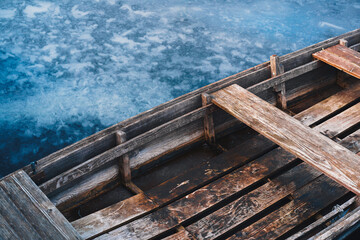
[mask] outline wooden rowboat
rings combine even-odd
[[[333,239],[343,235],[360,224],[360,210],[358,197],[360,190],[360,29],[345,34],[283,56],[271,56],[269,61],[184,95],[115,125],[52,154],[1,179],[0,184],[1,216],[0,238],[8,239],[243,239]]]

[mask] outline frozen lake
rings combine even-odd
[[[108,0],[80,1],[32,1],[0,0],[0,7],[0,155],[0,177],[30,162],[41,158],[80,139],[173,98],[265,61],[273,54],[282,55],[360,27],[360,2],[351,0],[334,1],[324,0],[263,1],[175,1],[126,1]]]

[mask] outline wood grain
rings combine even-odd
[[[324,62],[345,72],[357,78],[360,78],[360,53],[344,46],[340,45],[336,45],[329,48],[323,50],[319,52],[313,54],[313,57]]]
[[[129,160],[129,154],[125,154],[118,158],[119,166],[119,171],[120,179],[121,179],[123,183],[127,184],[130,183],[131,179],[130,158]],[[122,131],[118,131],[117,133],[116,131],[116,143],[119,145],[125,142],[126,142],[127,138],[126,137],[126,133]]]
[[[236,226],[279,201],[296,190],[299,189],[322,174],[308,165],[304,164],[300,164],[287,172],[230,203],[198,221],[186,227],[186,230],[198,239],[213,239],[219,237]]]
[[[343,108],[345,106],[359,98],[360,94],[360,81],[339,92],[320,102],[314,105],[298,114],[297,114],[296,118],[304,124],[309,126],[317,122],[323,118],[331,113]]]
[[[298,121],[249,92],[237,85],[233,85],[213,94],[214,96],[213,102],[218,106],[234,116],[252,128],[303,160],[310,164],[350,190],[357,194],[360,194],[360,157],[322,135],[305,126]]]
[[[349,129],[358,123],[360,123],[360,103],[357,103],[357,104],[347,109],[324,123],[320,124],[313,128],[315,129],[315,130],[324,134],[330,138],[334,137],[343,131],[345,131]],[[341,131],[339,129],[341,128]]]
[[[41,239],[40,235],[36,231],[23,214],[9,198],[2,188],[0,186],[0,215],[3,220],[4,224],[4,229],[8,229],[7,231],[7,235],[13,232],[16,234],[10,235],[10,239],[15,237],[13,236],[17,236],[21,239]],[[6,226],[9,225],[9,230]],[[1,233],[0,237],[3,235]],[[2,230],[2,225],[1,228]]]
[[[215,136],[215,131],[213,117],[211,112],[207,110],[204,116],[204,133],[206,142],[211,146],[215,146],[216,141]],[[201,95],[202,99],[202,105],[205,106],[211,104],[211,98],[209,94],[204,93],[204,94]]]
[[[293,195],[295,199],[280,208],[270,213],[270,214],[242,230],[229,239],[247,239],[251,240],[260,239],[266,239],[270,240],[278,238],[291,229],[315,214],[323,208],[345,195],[348,191],[340,185],[323,175],[322,176],[297,191]],[[322,189],[327,189],[331,191],[325,191]]]
[[[25,172],[21,171],[14,173],[5,178],[0,182],[0,186],[4,191],[17,209],[22,213],[11,217],[17,217],[18,219],[16,224],[23,223],[25,228],[29,222],[32,227],[27,227],[27,235],[24,239],[39,239],[39,235],[41,239],[81,239],[81,238],[73,227],[40,190]],[[18,234],[22,235],[23,234],[20,230]],[[13,214],[19,213],[14,211],[13,210]],[[32,231],[33,228],[37,231]]]
[[[157,206],[153,201],[148,198],[142,193],[140,193],[132,197],[117,203],[109,207],[94,213],[72,222],[72,224],[81,236],[81,237],[85,239],[96,236],[108,230],[119,226],[156,208]]]
[[[357,207],[357,208],[342,218],[319,233],[309,239],[312,240],[329,240],[334,239],[342,233],[348,229],[353,226],[358,222],[359,222],[360,216],[360,207]]]
[[[274,86],[274,90],[276,93],[276,97],[277,107],[278,107],[284,110],[287,109],[287,105],[286,92],[285,82],[281,83],[281,84]],[[271,78],[272,77],[274,77],[284,73],[284,67],[280,64],[280,60],[278,56],[276,55],[275,55],[270,56]]]
[[[182,229],[178,232],[163,239],[164,240],[196,240],[189,232],[184,229],[186,228],[184,228]]]

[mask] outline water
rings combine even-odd
[[[178,96],[265,61],[273,54],[282,55],[360,27],[360,1],[303,0],[283,1],[202,1],[121,1],[114,0],[74,1],[30,1],[0,0],[0,177],[100,130]]]

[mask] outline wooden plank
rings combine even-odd
[[[22,213],[14,204],[9,197],[0,186],[0,215],[3,220],[1,221],[8,224],[10,228],[7,232],[10,234],[12,230],[16,233],[9,238],[15,239],[15,236],[18,236],[18,239],[42,239],[33,227]],[[4,235],[5,233],[6,227],[4,224]],[[2,225],[1,228],[2,230]]]
[[[19,239],[26,239],[24,238],[20,238],[15,231],[16,230],[13,230],[4,217],[0,214],[0,227],[1,225],[0,232],[0,239],[6,240]],[[39,237],[38,239],[40,239]]]
[[[352,49],[345,46],[343,46],[339,44],[327,49],[327,51],[331,53],[340,57],[344,58],[346,61],[351,62],[357,65],[360,65],[360,53]]]
[[[215,131],[212,113],[208,110],[205,114],[204,117],[204,133],[206,142],[211,146],[215,146],[216,142],[215,135]],[[202,105],[205,106],[211,104],[211,98],[209,94],[204,93],[204,94],[201,95],[202,99]]]
[[[162,240],[195,240],[195,239],[189,232],[184,229],[186,228],[184,228],[182,229],[176,233],[165,238]]]
[[[169,216],[169,212],[165,207],[155,212],[140,219],[134,221],[126,225],[109,232],[100,236],[94,239],[114,240],[121,239],[149,239],[153,236],[159,235],[159,234],[164,232],[168,229],[172,227],[177,225],[177,222]]]
[[[354,203],[356,202],[356,197],[353,197],[351,198],[343,204],[335,208],[330,212],[321,218],[320,218],[303,229],[295,234],[294,234],[285,240],[295,240],[303,236],[307,233],[311,231],[320,226],[334,217],[340,213],[344,212],[343,211]]]
[[[22,190],[26,193],[28,197],[32,199],[37,206],[53,224],[55,224],[57,229],[65,234],[66,238],[75,239],[82,239],[77,232],[69,222],[60,212],[47,197],[38,187],[25,172],[20,170],[13,176],[14,181],[17,185],[22,187]]]
[[[29,221],[43,239],[46,239],[50,237],[53,239],[81,239],[75,230],[65,218],[38,188],[24,172],[20,171],[7,177],[4,181],[0,182],[0,185],[8,195],[17,207]]]
[[[330,138],[332,138],[339,134],[339,129],[340,127],[342,131],[344,131],[350,128],[358,123],[360,123],[360,103],[357,103],[357,104],[351,107],[332,118],[324,123],[321,124],[315,127],[314,129],[324,134]]]
[[[282,74],[263,81],[252,86],[246,89],[249,91],[256,94],[283,83],[289,80],[316,69],[319,68],[324,65],[321,61],[316,60],[311,62],[310,62],[295,68]]]
[[[360,216],[360,207],[357,207],[357,208],[336,222],[309,239],[314,240],[329,240],[334,239],[342,233],[353,226],[357,223],[359,222]]]
[[[313,57],[324,62],[345,72],[355,77],[360,78],[360,53],[344,46],[338,45],[336,45],[329,48],[323,50],[319,52],[313,54]]]
[[[345,195],[348,191],[340,185],[323,175],[322,176],[297,191],[293,195],[294,199],[280,208],[270,213],[270,214],[251,225],[240,231],[228,239],[265,239],[270,240],[278,238],[291,229],[315,214],[316,213],[336,200]],[[328,191],[324,191],[325,188]]]
[[[287,105],[286,92],[285,83],[282,83],[274,87],[274,91],[276,92],[276,96],[277,106],[278,107],[284,110],[287,109]],[[284,73],[284,68],[280,63],[279,57],[275,55],[273,55],[270,57],[271,77],[274,77]]]
[[[310,166],[306,164],[301,164],[297,166],[276,178],[241,197],[194,223],[186,227],[186,230],[198,239],[213,239],[219,237],[223,234],[232,229],[241,223],[286,197],[294,191],[300,188],[321,175],[321,173]],[[178,214],[183,214],[184,210],[180,212],[175,212]]]
[[[212,100],[216,105],[228,112],[255,130],[259,132],[285,149],[310,164],[347,188],[357,194],[360,194],[360,164],[360,157],[351,152],[345,148],[335,143],[323,135],[316,132],[305,126],[298,121],[249,92],[237,85],[233,85],[213,94],[216,97]]]
[[[99,235],[99,234],[126,223],[156,208],[158,205],[148,198],[142,193],[140,193],[132,197],[117,203],[109,207],[94,213],[72,222],[72,224],[81,236],[81,237],[85,239]]]
[[[296,118],[304,124],[309,126],[317,122],[322,119],[326,116],[342,108],[359,98],[360,94],[360,83],[355,83],[355,84],[346,89],[343,90],[337,93],[305,110],[298,114],[297,114]]]

